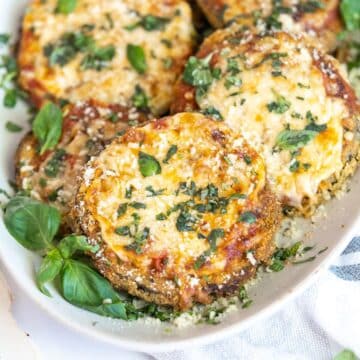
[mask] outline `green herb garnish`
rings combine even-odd
[[[145,53],[142,47],[137,45],[132,44],[128,44],[127,47],[127,58],[131,65],[139,74],[143,74],[146,72],[147,68]]]
[[[157,159],[153,156],[140,151],[139,153],[138,162],[139,169],[142,175],[145,177],[156,175],[161,173],[161,166]]]

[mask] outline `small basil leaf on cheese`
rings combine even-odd
[[[167,152],[165,159],[164,158],[163,163],[167,164],[172,157],[177,153],[178,149],[177,145],[173,145],[175,144],[171,145],[168,151]]]
[[[33,131],[35,136],[40,144],[40,154],[42,154],[46,151],[54,148],[58,143],[60,139],[62,132],[62,127],[63,119],[61,109],[56,105],[50,102],[49,102],[44,105],[36,116],[32,126]]]
[[[58,0],[57,3],[56,11],[57,13],[61,13],[66,15],[74,11],[77,5],[77,0]]]
[[[146,72],[147,68],[145,53],[142,47],[137,45],[132,44],[128,44],[127,47],[127,58],[131,65],[138,73],[143,74]]]
[[[148,98],[144,90],[138,85],[135,86],[135,91],[131,99],[134,106],[139,109],[144,111],[148,110]]]
[[[4,106],[10,108],[14,108],[17,102],[17,90],[15,89],[7,89],[4,96],[3,103]]]
[[[139,169],[142,175],[145,177],[156,175],[161,173],[161,166],[157,159],[151,155],[145,153],[140,151],[139,154],[138,161]]]
[[[36,283],[40,291],[45,295],[50,296],[50,294],[45,285],[47,283],[54,280],[60,272],[64,264],[64,260],[59,250],[55,248],[49,252],[43,260],[39,269],[36,275]]]
[[[9,232],[21,245],[30,250],[36,250],[34,251],[51,249],[53,246],[53,240],[58,231],[60,224],[60,214],[57,209],[33,199],[25,196],[14,196],[7,204],[5,208],[4,219],[5,226]]]
[[[85,264],[75,260],[67,259],[60,274],[61,290],[63,296],[69,303],[100,315],[114,318],[127,319],[126,305],[122,301],[116,291],[111,287],[110,283],[91,268]]]
[[[163,194],[163,192],[166,190],[164,189],[155,190],[151,185],[144,188],[150,193],[145,196],[150,197],[152,197],[157,196]]]
[[[255,223],[257,219],[256,214],[251,211],[247,211],[243,213],[242,213],[239,217],[238,221],[246,223],[251,224]]]
[[[285,150],[296,151],[302,148],[308,143],[318,134],[316,131],[308,130],[282,130],[278,135],[275,142],[275,147],[280,150]]]
[[[165,26],[166,24],[170,22],[170,19],[168,18],[155,16],[150,14],[151,15],[146,15],[139,21],[133,24],[129,25],[125,27],[126,30],[131,31],[141,26],[144,30],[149,31],[162,30]]]

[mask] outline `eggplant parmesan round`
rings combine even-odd
[[[293,32],[304,31],[315,37],[317,41],[323,45],[326,50],[333,50],[336,44],[336,34],[340,32],[342,28],[342,24],[339,12],[339,0],[254,0],[198,0],[199,5],[203,10],[211,24],[217,28],[222,27],[234,21],[244,26],[251,27],[255,27],[261,31],[277,31],[281,30]]]
[[[65,230],[69,228],[72,220],[68,216],[76,192],[77,178],[82,168],[90,157],[98,153],[107,142],[128,126],[129,121],[121,121],[136,115],[137,122],[141,120],[136,113],[131,113],[119,106],[111,106],[106,108],[98,106],[93,102],[70,105],[63,110],[63,125],[61,139],[53,150],[48,150],[43,155],[39,154],[39,143],[33,133],[27,134],[21,142],[18,148],[15,161],[16,171],[16,182],[19,189],[29,192],[32,197],[51,204],[60,210]]]
[[[75,202],[74,214],[79,230],[86,235],[91,243],[100,244],[100,250],[94,257],[95,266],[116,288],[126,290],[131,294],[149,301],[182,309],[190,308],[194,303],[209,303],[216,297],[234,293],[242,283],[255,274],[258,265],[268,261],[274,249],[273,237],[281,218],[280,207],[274,195],[267,187],[264,163],[260,156],[250,147],[238,133],[234,132],[221,122],[217,122],[197,113],[182,113],[152,121],[143,127],[129,128],[123,136],[117,138],[86,166]]]
[[[77,101],[88,101],[94,99],[104,106],[115,104],[132,107],[158,115],[165,113],[168,109],[173,93],[175,81],[181,71],[186,60],[193,50],[195,32],[193,27],[191,10],[186,1],[174,0],[151,0],[147,1],[131,0],[79,0],[72,9],[59,9],[59,0],[33,0],[28,8],[23,21],[22,32],[18,57],[20,85],[29,92],[34,105],[40,107],[46,99],[54,100],[65,99],[73,103]]]
[[[292,35],[282,32],[260,36],[234,26],[227,29],[219,30],[205,40],[196,57],[190,57],[178,86],[175,102],[172,107],[173,112],[198,110],[226,123],[233,129],[241,132],[250,145],[262,154],[266,163],[268,179],[273,190],[284,204],[297,209],[304,215],[310,215],[321,201],[328,198],[344,185],[344,180],[355,171],[358,162],[359,142],[359,107],[356,96],[338,62],[332,57],[323,53],[300,35]]]

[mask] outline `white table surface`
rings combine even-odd
[[[153,358],[148,355],[127,351],[118,347],[98,341],[85,335],[83,335],[64,326],[48,315],[22,291],[5,270],[0,261],[0,270],[4,275],[9,286],[12,297],[12,313],[20,328],[26,333],[39,354],[39,359],[64,360],[83,360],[102,359],[111,360],[115,359],[126,360],[147,360]],[[0,360],[17,360],[20,358],[15,353],[13,358],[9,359],[2,358],[0,353]],[[1,308],[0,310],[0,331],[2,326],[6,326],[1,319]]]

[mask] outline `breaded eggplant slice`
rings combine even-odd
[[[323,46],[326,51],[335,49],[336,43],[336,34],[342,30],[342,24],[339,12],[339,0],[322,0],[318,1],[308,0],[282,0],[278,1],[270,0],[197,0],[199,5],[203,10],[209,21],[214,27],[219,28],[224,26],[234,21],[244,26],[251,27],[255,27],[260,31],[277,31],[282,30],[294,32],[304,31],[315,37],[318,42]]]
[[[190,308],[194,302],[208,303],[217,297],[234,293],[242,283],[254,275],[259,264],[269,261],[274,249],[273,237],[280,221],[280,207],[274,195],[267,187],[265,169],[263,161],[238,133],[232,131],[224,124],[210,119],[201,114],[183,113],[153,121],[142,127],[131,128],[123,136],[116,139],[97,157],[88,163],[84,172],[74,208],[74,216],[81,231],[88,237],[89,241],[100,245],[100,250],[94,257],[95,266],[116,287],[148,301],[183,309]]]
[[[190,6],[185,1],[175,0],[150,0],[146,1],[130,0],[79,0],[74,10],[67,15],[56,10],[59,2],[55,0],[32,0],[23,20],[22,33],[18,58],[19,70],[19,81],[22,87],[29,92],[33,103],[40,107],[46,99],[56,100],[65,99],[73,103],[77,101],[87,101],[94,99],[105,106],[115,104],[129,107],[134,106],[142,110],[148,110],[156,116],[167,112],[174,90],[174,84],[194,46],[194,31]]]
[[[306,216],[311,215],[319,203],[329,198],[344,185],[344,180],[355,171],[358,162],[359,142],[359,106],[355,94],[339,64],[334,58],[321,52],[300,36],[296,36],[283,32],[262,36],[245,31],[231,28],[217,31],[204,42],[195,58],[190,58],[178,87],[175,102],[172,107],[173,112],[198,110],[225,122],[233,129],[242,133],[251,146],[261,153],[265,160],[270,186],[284,204],[295,208]],[[205,72],[207,74],[205,86],[199,79]]]
[[[127,122],[119,120],[119,116],[123,118],[129,118],[132,114],[122,107],[114,106],[105,108],[97,106],[93,102],[74,105],[68,105],[64,110],[63,129],[60,141],[54,150],[48,151],[39,156],[39,143],[32,133],[27,134],[19,145],[16,155],[16,182],[19,188],[28,192],[35,198],[51,204],[60,210],[65,230],[71,225],[71,220],[68,215],[74,198],[77,184],[77,178],[84,164],[94,155],[101,151],[106,143],[127,127]]]

